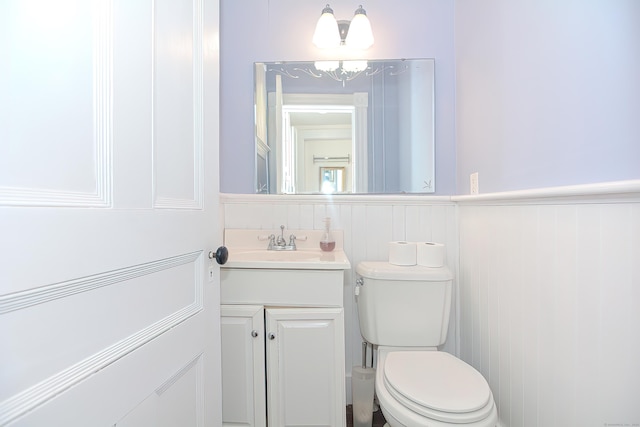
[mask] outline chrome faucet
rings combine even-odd
[[[281,233],[278,237],[272,234],[268,237],[269,241],[267,250],[282,250],[293,251],[297,249],[295,243],[296,237],[293,233],[289,237],[289,241],[288,244],[284,236],[284,231],[285,225],[280,225]]]

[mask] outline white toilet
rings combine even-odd
[[[471,366],[451,355],[436,349],[446,341],[451,303],[452,274],[447,267],[438,268],[397,266],[384,262],[360,262],[356,269],[359,279],[357,300],[361,333],[365,340],[378,346],[378,356],[376,368],[375,391],[384,416],[390,426],[427,427],[495,427],[498,419],[497,412],[491,391],[484,377]]]

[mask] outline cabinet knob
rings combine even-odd
[[[252,329],[251,336],[255,338],[256,337],[258,337],[259,333],[257,332],[259,331],[253,330]]]
[[[274,333],[270,333],[269,332],[268,337],[270,340],[274,340],[275,339],[275,335]]]

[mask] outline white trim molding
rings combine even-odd
[[[618,181],[588,184],[531,189],[470,195],[437,196],[426,194],[345,194],[335,195],[313,194],[244,194],[220,193],[220,202],[224,204],[246,203],[294,204],[299,203],[326,204],[380,204],[397,203],[415,205],[452,204],[489,204],[493,205],[512,204],[586,203],[619,202],[640,202],[640,179],[638,180]]]
[[[344,194],[338,195],[310,194],[240,194],[220,193],[220,202],[224,204],[247,203],[292,204],[297,204],[301,203],[308,204],[340,204],[359,205],[361,204],[372,205],[380,204],[385,205],[396,203],[404,205],[417,205],[452,204],[452,198],[448,196],[413,195],[403,194],[366,194],[348,195]]]
[[[471,195],[451,196],[452,201],[461,204],[490,204],[494,205],[520,203],[529,204],[569,203],[573,204],[588,203],[615,202],[635,202],[640,201],[640,180],[630,180],[628,181],[621,181],[543,188]]]

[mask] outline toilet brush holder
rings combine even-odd
[[[353,427],[372,427],[374,392],[375,369],[355,365],[352,369],[352,387],[353,409]]]

